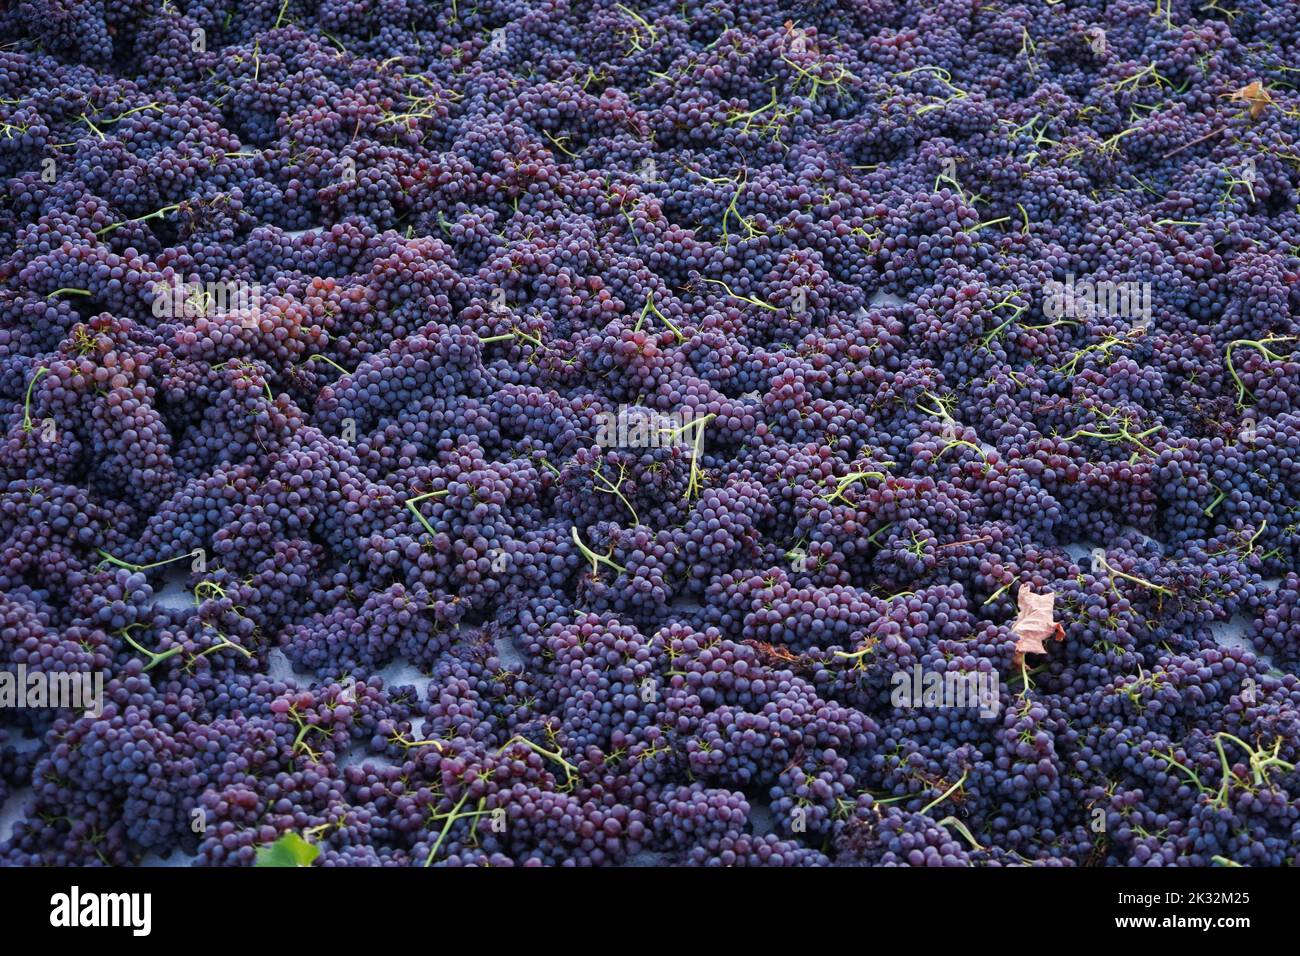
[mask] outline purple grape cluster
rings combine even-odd
[[[168,0],[164,3],[21,0],[0,11],[0,672],[51,687],[97,686],[94,702],[0,699],[1,865],[254,865],[294,837],[324,866],[1006,866],[1295,865],[1300,845],[1300,112],[1288,53],[1300,47],[1300,19],[1291,0],[1019,3],[599,1],[595,3]],[[1051,594],[1048,624],[1021,611]]]

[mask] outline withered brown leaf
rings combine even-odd
[[[1044,641],[1050,638],[1059,641],[1064,638],[1064,630],[1054,617],[1054,592],[1049,591],[1039,595],[1023,585],[1017,595],[1018,615],[1011,629],[1017,636],[1015,659],[1018,665],[1026,653],[1040,654],[1047,653]]]
[[[1258,119],[1265,109],[1274,103],[1272,96],[1259,80],[1255,80],[1230,94],[1230,100],[1235,101],[1243,101],[1249,103],[1249,113],[1252,120]]]

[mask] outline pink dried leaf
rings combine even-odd
[[[1027,587],[1022,586],[1017,595],[1019,612],[1011,630],[1017,637],[1015,660],[1019,662],[1025,653],[1040,654],[1046,653],[1044,641],[1050,638],[1059,641],[1064,638],[1064,630],[1054,617],[1054,603],[1055,593],[1036,594]]]

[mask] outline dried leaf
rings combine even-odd
[[[1054,603],[1055,593],[1036,594],[1027,587],[1022,585],[1017,596],[1019,612],[1011,630],[1017,635],[1015,658],[1018,665],[1026,653],[1041,654],[1046,653],[1044,641],[1050,638],[1059,641],[1064,638],[1064,630],[1054,617]]]
[[[743,643],[753,648],[759,655],[765,665],[781,669],[787,669],[797,673],[810,673],[813,669],[813,661],[805,659],[803,656],[792,653],[788,648],[764,642],[753,640],[747,640]]]
[[[1249,112],[1252,119],[1258,119],[1265,109],[1274,103],[1272,96],[1260,81],[1256,80],[1233,92],[1230,96],[1231,101],[1243,101],[1250,104]]]

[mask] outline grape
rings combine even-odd
[[[1199,5],[1059,4],[703,2],[556,4],[303,0],[20,0],[0,15],[0,673],[103,682],[102,708],[0,705],[0,801],[27,794],[0,864],[131,866],[158,855],[206,866],[255,865],[282,838],[311,843],[318,866],[1011,866],[1294,865],[1300,831],[1300,181],[1289,51],[1300,45],[1300,19],[1284,0]],[[1019,616],[1028,594],[1053,604],[1040,653]]]

